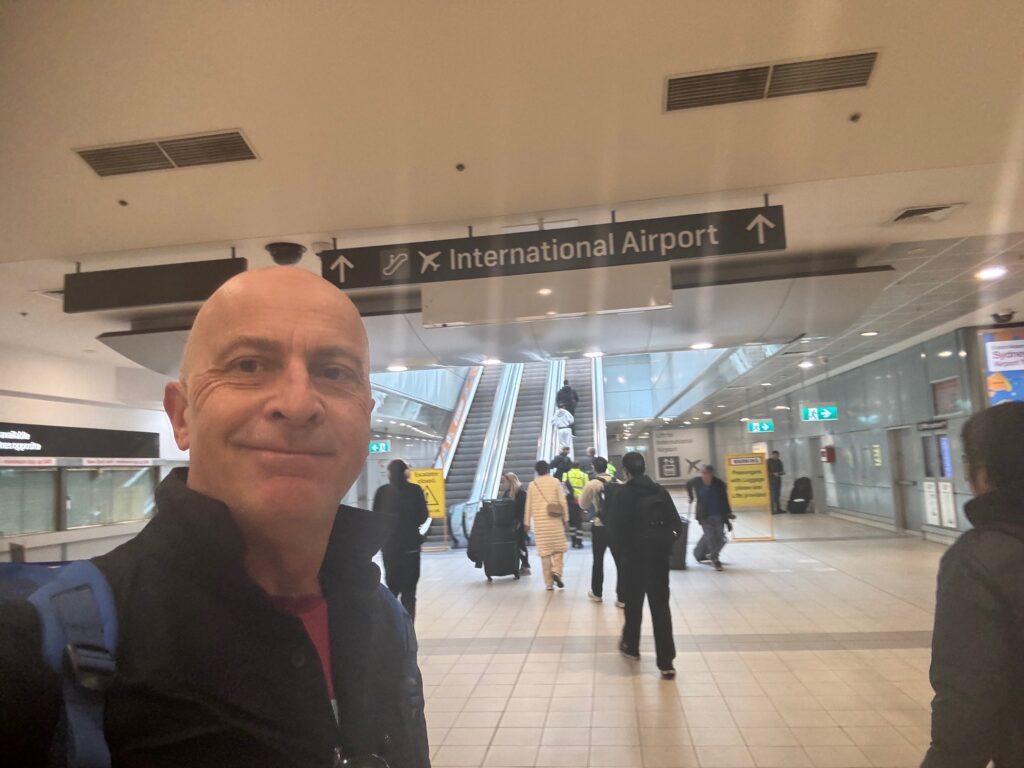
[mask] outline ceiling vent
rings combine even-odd
[[[877,57],[877,51],[814,60],[778,63],[742,69],[668,78],[666,95],[666,111],[672,111],[800,94],[867,86]]]
[[[95,172],[102,177],[150,171],[255,159],[256,155],[238,130],[214,133],[76,150]]]
[[[964,202],[963,203],[949,204],[913,207],[901,210],[891,221],[895,223],[924,220],[936,222],[945,220],[954,211],[964,206]]]

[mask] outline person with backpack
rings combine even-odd
[[[931,744],[921,768],[1000,768],[1024,765],[1024,603],[1024,457],[1019,446],[1024,422],[1024,402],[1013,401],[993,406],[970,417],[961,431],[967,478],[974,496],[963,508],[973,528],[962,534],[943,556],[938,573],[930,678],[935,694],[932,704]]]
[[[387,469],[389,482],[377,489],[373,502],[373,511],[388,518],[387,527],[389,532],[382,548],[382,554],[385,571],[385,582],[393,594],[398,597],[411,618],[415,620],[416,592],[420,574],[421,527],[429,517],[425,496],[422,488],[408,480],[409,466],[399,458],[389,462]]]
[[[373,558],[383,539],[378,515],[339,504],[366,464],[372,406],[367,335],[356,307],[333,284],[294,266],[245,271],[222,284],[199,309],[187,341],[178,379],[165,385],[164,404],[179,448],[190,452],[190,467],[174,469],[157,487],[155,515],[136,537],[98,559],[73,563],[28,600],[6,603],[0,611],[0,763],[21,768],[50,765],[53,752],[67,765],[215,768],[245,765],[283,768],[352,765],[428,768],[430,762],[415,633],[409,617],[381,580]]]
[[[572,388],[568,379],[564,379],[563,386],[556,392],[556,407],[563,408],[573,417],[580,398],[576,390]]]
[[[726,484],[720,478],[716,477],[714,467],[708,463],[702,469],[701,480],[693,485],[696,498],[696,520],[702,526],[703,534],[694,550],[694,557],[697,562],[710,562],[717,571],[722,571],[723,567],[720,560],[720,554],[727,542],[725,529],[732,530],[731,520],[736,519],[729,502]]]
[[[673,542],[682,531],[682,521],[667,490],[653,481],[647,474],[643,455],[637,452],[629,452],[622,457],[623,471],[627,481],[615,491],[611,512],[611,539],[616,550],[625,592],[625,619],[619,649],[623,656],[639,661],[639,645],[644,598],[648,603],[654,634],[657,665],[663,679],[674,679],[675,649],[669,600],[669,559]]]
[[[589,599],[595,602],[603,602],[604,565],[605,553],[609,548],[607,516],[611,506],[610,499],[619,484],[607,472],[607,459],[595,456],[593,460],[593,464],[596,474],[583,488],[580,499],[581,507],[593,510],[591,534],[593,558],[591,580],[591,587],[588,593]],[[624,608],[623,595],[620,588],[622,574],[618,574],[616,587],[617,605]],[[612,556],[618,571],[618,562],[613,549]]]
[[[535,466],[536,477],[528,486],[524,526],[527,531],[533,529],[537,553],[541,559],[545,586],[548,591],[553,590],[555,585],[560,589],[564,588],[562,577],[565,553],[567,549],[565,531],[565,526],[568,521],[568,508],[563,485],[550,474],[550,467],[546,461],[538,461]]]

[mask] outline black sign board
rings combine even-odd
[[[947,420],[931,420],[917,423],[917,429],[920,431],[926,431],[943,430],[947,428],[948,424]]]
[[[0,423],[0,456],[37,457],[153,458],[159,458],[159,437],[158,433],[99,429],[64,427],[10,423]]]
[[[533,232],[331,250],[319,253],[323,277],[344,289],[394,285],[417,284],[635,264],[751,252],[783,250],[786,246],[783,206],[760,207]]]
[[[169,304],[203,302],[227,280],[247,269],[247,260],[240,258],[222,259],[66,274],[64,281],[64,313],[72,313]]]
[[[671,479],[678,478],[682,476],[680,457],[676,456],[662,456],[658,458],[659,477],[663,479]]]

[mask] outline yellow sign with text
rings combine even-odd
[[[426,501],[430,518],[445,519],[446,515],[444,478],[442,469],[410,469],[410,481],[423,489]]]
[[[766,455],[759,453],[729,454],[725,455],[726,469],[726,481],[730,505],[735,508],[746,508],[769,507],[771,503],[766,462]]]

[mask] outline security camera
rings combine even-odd
[[[287,242],[273,242],[265,245],[265,249],[269,252],[274,262],[280,265],[292,265],[298,263],[302,256],[306,250],[305,246],[297,243]]]
[[[1008,309],[1001,312],[992,313],[991,317],[994,323],[1002,325],[1012,322],[1015,316],[1015,311],[1011,309]]]

